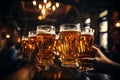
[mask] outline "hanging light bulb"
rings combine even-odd
[[[58,8],[60,4],[57,2],[55,3],[57,4],[55,4],[57,8]]]
[[[89,19],[88,17],[85,21],[86,24],[89,24],[91,21],[90,17]]]
[[[37,4],[35,0],[33,2],[34,7],[35,5],[36,7],[36,3]]]
[[[43,19],[43,16],[38,16],[38,19],[41,20]]]
[[[9,33],[8,35],[7,33],[6,38],[9,39],[10,37]]]
[[[21,42],[21,38],[19,38],[21,37],[17,38],[17,42],[20,43]]]
[[[38,6],[39,9],[42,9],[42,5],[40,3]]]
[[[42,11],[43,16],[46,12],[44,7],[42,10]]]
[[[120,22],[118,22],[114,25],[117,27],[120,27]]]
[[[46,4],[46,8],[52,7],[51,6],[51,2],[49,2]]]
[[[54,6],[52,6],[52,10],[55,11],[56,7]]]
[[[47,0],[43,0],[44,3],[47,3]]]

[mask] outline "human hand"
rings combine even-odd
[[[108,66],[107,65],[111,63],[112,61],[105,56],[100,50],[100,49],[94,46],[92,46],[92,51],[95,56],[91,58],[92,57],[84,57],[83,56],[82,61],[85,62],[93,63],[94,67],[100,70],[106,69],[104,68]]]
[[[92,46],[92,51],[95,55],[96,56],[92,58],[90,57],[91,58],[87,57],[82,58],[82,61],[85,61],[95,63],[108,63],[110,61],[100,50],[100,49],[94,46]]]

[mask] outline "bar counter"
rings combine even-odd
[[[11,74],[5,78],[4,79],[0,79],[1,80],[113,80],[112,77],[106,74],[101,73],[87,72],[80,72],[78,68],[74,69],[73,68],[69,68],[61,67],[61,66],[56,64],[51,67],[50,68],[49,70],[45,71],[43,70],[39,72],[36,71],[33,65],[28,64],[24,66],[15,72]]]

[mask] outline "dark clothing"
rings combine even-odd
[[[0,52],[0,67],[4,66],[2,67],[11,65],[18,60],[16,51],[15,50],[10,48],[11,49],[6,48],[4,49]]]
[[[0,67],[4,66],[9,64],[10,59],[12,55],[10,49],[7,48],[3,49],[0,53],[0,65],[1,63]]]
[[[119,63],[120,63],[120,51],[110,51],[112,52],[110,56],[111,60],[116,62]]]
[[[16,53],[15,49],[11,48],[7,48],[3,49],[0,53],[0,78],[8,75],[14,72],[22,66],[25,65],[24,62],[17,57],[17,53]]]
[[[118,45],[114,45],[110,51],[109,50],[110,55],[110,59],[113,61],[118,62],[116,63],[120,63],[120,44]]]

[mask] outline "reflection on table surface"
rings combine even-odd
[[[33,65],[27,65],[23,67],[14,73],[10,75],[10,76],[5,79],[6,80],[113,80],[109,75],[100,73],[86,72],[87,73],[83,72],[80,72],[77,68],[75,69],[69,68],[65,68],[58,65],[54,65],[51,67],[50,68],[48,71],[44,71],[36,72]]]
[[[26,65],[20,69],[9,76],[4,80],[32,80],[33,76],[34,76],[35,72],[33,65]]]

